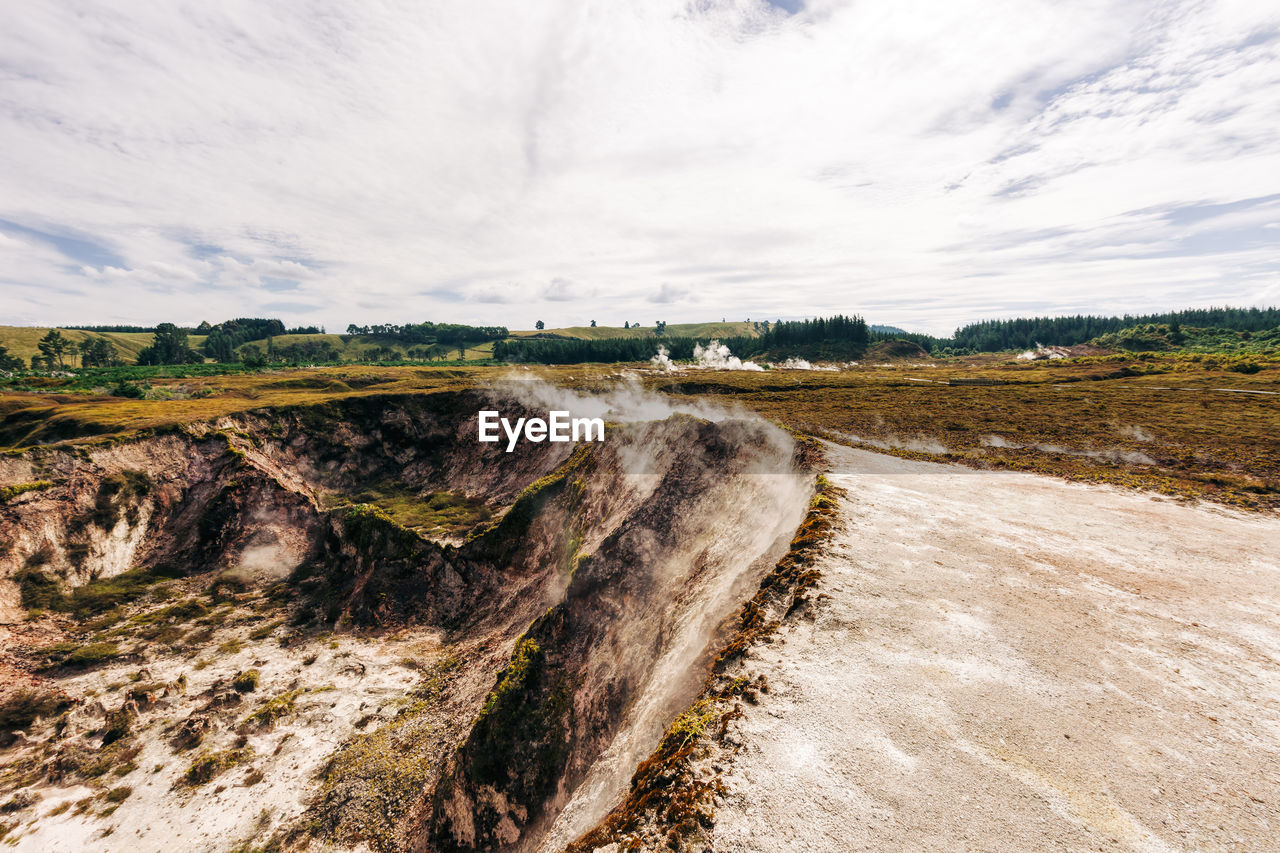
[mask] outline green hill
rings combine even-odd
[[[378,335],[286,334],[272,337],[272,345],[277,351],[294,345],[323,344],[333,349],[343,360],[358,361],[365,353],[385,347],[402,356],[410,346],[393,338]],[[511,332],[513,338],[534,337],[552,339],[602,340],[620,338],[651,338],[655,333],[651,325],[626,329],[619,327],[576,327]],[[95,332],[79,330],[59,329],[64,336],[73,342],[100,337],[108,340],[115,346],[120,359],[127,364],[135,363],[139,352],[151,343],[154,336],[149,332]],[[751,322],[711,322],[686,324],[668,324],[666,337],[712,338],[755,337],[760,333]],[[39,352],[37,342],[50,331],[51,327],[0,326],[0,343],[8,348],[9,353],[28,361]],[[466,347],[466,359],[492,358],[493,342]],[[236,352],[265,354],[267,347],[265,338],[241,344]],[[191,348],[199,350],[206,336],[191,334],[188,338]]]
[[[153,334],[148,332],[93,332],[78,330],[59,329],[63,336],[74,343],[93,338],[105,338],[114,345],[120,358],[127,363],[133,363],[140,351],[152,342]],[[11,355],[18,356],[29,362],[32,356],[39,355],[38,342],[51,331],[51,327],[0,326],[0,343],[6,347]],[[203,336],[191,336],[193,347],[203,340]]]
[[[1091,343],[1100,347],[1134,352],[1175,350],[1204,353],[1271,353],[1280,350],[1280,327],[1255,331],[1241,331],[1223,328],[1177,327],[1162,323],[1148,323],[1130,327],[1093,338]]]

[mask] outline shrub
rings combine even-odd
[[[233,687],[237,692],[244,693],[251,692],[255,690],[259,682],[260,671],[256,669],[251,669],[239,673],[235,676],[232,683]]]
[[[71,704],[68,698],[52,691],[31,689],[20,689],[0,700],[0,732],[25,729],[37,719],[54,715]]]
[[[278,695],[264,703],[261,707],[246,718],[241,725],[241,729],[250,727],[265,729],[271,728],[277,721],[293,714],[295,709],[295,703],[297,696],[301,694],[302,690],[293,690]]]
[[[251,759],[254,753],[252,747],[245,746],[221,751],[204,751],[197,756],[184,775],[183,780],[188,786],[198,786],[208,782],[228,769]]]
[[[104,798],[109,802],[117,804],[121,803],[131,796],[133,789],[129,786],[119,786],[109,790],[104,794]]]
[[[102,745],[106,746],[124,738],[129,734],[132,720],[130,714],[123,709],[108,712],[106,719],[107,724],[103,734]]]
[[[107,642],[98,642],[80,646],[70,653],[61,663],[67,666],[87,668],[108,662],[120,656],[121,652],[115,643]]]
[[[19,585],[22,606],[29,610],[62,610],[66,608],[68,600],[56,578],[45,572],[27,567],[14,575],[14,581]]]

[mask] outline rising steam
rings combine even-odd
[[[732,354],[728,346],[713,338],[706,347],[695,345],[693,367],[705,369],[747,371],[761,371],[766,368],[752,361],[744,361]],[[837,371],[836,366],[816,366],[804,358],[789,357],[785,362],[766,365],[772,369],[814,371]],[[681,369],[670,357],[670,352],[665,346],[659,345],[657,352],[649,361],[656,368],[665,372],[675,372]]]
[[[721,344],[717,339],[712,339],[705,348],[696,344],[693,353],[695,363],[698,367],[722,370],[757,371],[763,371],[763,367],[751,361],[743,361],[732,354],[728,346]]]

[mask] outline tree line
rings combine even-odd
[[[46,369],[64,369],[74,366],[78,358],[81,367],[108,367],[122,364],[115,346],[105,338],[90,338],[74,342],[55,329],[46,334],[37,344],[39,354],[32,357],[31,368],[35,370]],[[25,369],[23,358],[8,354],[6,346],[0,345],[0,369],[11,370]]]
[[[796,356],[831,358],[856,358],[865,351],[873,335],[861,316],[837,316],[795,321],[766,321],[755,325],[761,331],[758,337],[737,336],[717,338],[736,355],[745,358],[761,355]],[[661,345],[673,360],[692,359],[695,345],[709,341],[688,337],[666,337],[665,322],[656,324],[653,336],[594,340],[526,338],[499,341],[494,344],[494,359],[502,361],[559,364],[642,361],[652,358]]]
[[[945,347],[976,352],[989,352],[1033,348],[1038,344],[1049,346],[1068,346],[1085,343],[1103,335],[1146,324],[1182,325],[1205,328],[1216,328],[1254,332],[1280,327],[1280,309],[1239,308],[1221,307],[1142,315],[1107,316],[1083,315],[1060,317],[1042,317],[984,321],[967,325],[958,329],[951,339],[933,339],[934,346],[925,348]]]
[[[881,341],[908,340],[933,353],[943,355],[1028,349],[1038,345],[1069,346],[1116,334],[1139,326],[1168,325],[1172,344],[1181,340],[1181,326],[1252,333],[1280,328],[1280,308],[1242,308],[1220,307],[1143,315],[1040,317],[982,321],[961,327],[948,339],[869,326],[860,315],[839,315],[794,321],[755,322],[756,337],[723,337],[719,340],[742,358],[802,356],[808,358],[855,359],[870,345]],[[510,339],[507,327],[439,323],[348,325],[347,335],[377,338],[376,345],[345,356],[366,361],[439,360],[456,350],[461,360],[467,347],[493,340],[493,358],[501,361],[558,364],[647,361],[662,345],[673,359],[691,359],[699,338],[666,336],[666,323],[659,320],[645,337],[594,340],[549,338]],[[331,363],[345,360],[343,351],[327,340],[297,341],[278,346],[273,339],[282,335],[323,333],[316,327],[288,328],[276,318],[238,318],[216,324],[202,323],[193,329],[166,322],[153,327],[123,326],[87,326],[65,327],[94,332],[151,331],[154,340],[138,354],[137,363],[147,365],[198,363],[208,358],[221,363]],[[38,341],[39,354],[31,358],[32,369],[65,369],[69,367],[107,367],[123,363],[115,346],[103,336],[74,342],[55,328]],[[25,370],[25,362],[0,344],[0,370]],[[194,331],[206,336],[201,346],[193,348],[188,337]],[[265,340],[265,350],[245,344]]]
[[[472,326],[459,324],[424,322],[416,324],[380,324],[361,326],[352,324],[347,327],[347,334],[351,336],[375,336],[410,344],[441,344],[447,346],[455,346],[461,343],[474,344],[504,339],[510,335],[506,326]]]

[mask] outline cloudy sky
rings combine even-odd
[[[973,319],[1034,313],[1127,312],[1211,304],[1280,304],[1280,6],[1273,2],[1102,0],[733,0],[374,2],[79,2],[11,3],[0,31],[0,324],[200,322],[250,315],[280,316],[291,324],[441,320],[548,325],[791,317],[838,311],[863,313],[871,321],[942,333]]]

